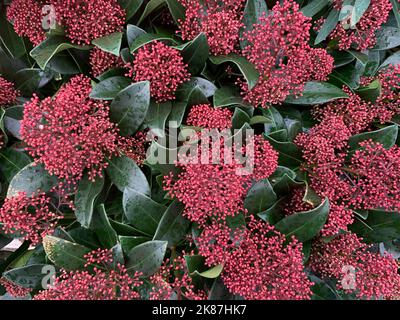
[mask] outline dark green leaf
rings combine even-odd
[[[310,240],[317,235],[324,225],[327,219],[329,212],[329,200],[326,198],[319,206],[309,211],[296,213],[286,217],[278,222],[275,226],[277,230],[285,234],[288,238],[294,235],[299,241],[304,242]]]
[[[178,127],[182,124],[182,122],[186,111],[187,103],[188,102],[174,101],[172,103],[172,107],[171,112],[168,117],[167,122],[174,122],[177,128]]]
[[[267,209],[273,205],[277,201],[277,197],[270,183],[266,178],[257,182],[251,187],[246,196],[244,203],[244,207],[251,213],[259,213]]]
[[[369,243],[377,243],[395,240],[400,238],[400,212],[388,212],[376,210],[370,210],[367,219],[364,221],[358,218],[350,227],[351,231],[355,233]]]
[[[399,64],[400,64],[400,51],[398,51],[388,57],[381,65],[380,68],[381,69],[387,66],[391,65],[395,66]]]
[[[178,22],[180,21],[184,21],[186,17],[185,16],[185,9],[182,5],[178,0],[166,0],[169,10],[176,24],[180,23]]]
[[[249,123],[250,122],[250,118],[247,113],[242,110],[239,108],[235,108],[235,110],[232,119],[232,128],[236,129],[240,129],[245,123]]]
[[[74,206],[75,204],[75,213],[77,220],[81,225],[88,228],[92,220],[94,202],[96,198],[101,191],[103,187],[104,183],[104,178],[100,177],[96,177],[94,182],[90,180],[87,174],[80,180],[78,187],[75,197]]]
[[[19,58],[26,54],[26,50],[23,38],[19,36],[15,33],[14,28],[10,22],[8,22],[3,13],[0,17],[0,25],[2,26],[0,29],[0,38],[1,42],[10,55],[14,58]]]
[[[369,59],[368,55],[354,50],[349,50],[346,52],[348,52],[358,60],[362,65],[366,65],[367,64]]]
[[[249,124],[251,125],[260,124],[266,124],[270,123],[270,120],[266,117],[258,115],[259,116],[253,116],[250,120]]]
[[[90,252],[90,249],[78,244],[59,238],[52,236],[46,235],[43,240],[43,246],[47,255],[48,259],[56,265],[67,270],[74,270],[83,268],[86,262],[84,256]]]
[[[50,70],[56,73],[59,73],[63,75],[72,75],[81,73],[81,65],[82,61],[78,61],[75,56],[76,54],[71,50],[67,50],[62,52],[61,52],[51,58],[46,67],[46,69]]]
[[[216,90],[216,91],[213,98],[215,108],[222,107],[226,107],[234,105],[245,105],[245,104],[237,89],[238,88],[233,87],[225,86]]]
[[[160,8],[165,2],[165,0],[150,0],[146,5],[146,6],[138,21],[138,25],[139,24],[145,19],[152,13]]]
[[[248,84],[249,89],[251,89],[258,83],[259,73],[251,63],[243,57],[236,54],[230,54],[223,56],[214,56],[210,57],[211,62],[218,65],[228,62],[234,63],[239,69],[245,78]]]
[[[302,131],[302,116],[300,111],[294,108],[287,107],[285,108],[279,108],[280,112],[281,115],[283,119],[284,125],[287,131],[288,140],[293,141],[298,134]]]
[[[90,94],[90,98],[94,99],[105,100],[113,100],[118,94],[120,92],[131,84],[132,80],[128,78],[120,76],[114,76],[116,77],[111,77],[104,80],[95,85]]]
[[[13,59],[3,51],[1,44],[0,46],[0,74],[8,79],[12,81],[14,80],[15,72],[16,72],[21,69],[29,67],[25,62],[20,59]]]
[[[292,189],[299,186],[304,185],[304,182],[300,182],[295,180],[296,176],[296,173],[290,169],[285,167],[279,166],[277,169],[269,178],[270,181],[276,194],[281,195],[285,195],[289,194]]]
[[[121,245],[123,252],[126,253],[130,252],[133,248],[140,244],[150,241],[151,239],[147,237],[141,236],[119,236],[119,241]]]
[[[354,7],[353,11],[352,9],[351,20],[351,25],[352,27],[356,25],[364,14],[368,8],[371,2],[371,0],[355,0]]]
[[[353,90],[359,87],[360,75],[361,77],[362,72],[361,72],[352,65],[346,65],[346,66],[334,69],[332,73],[329,76],[329,82],[339,87],[345,85]]]
[[[280,221],[284,216],[282,209],[283,202],[287,200],[285,198],[281,198],[274,204],[271,207],[264,211],[257,214],[258,217],[272,225],[273,225]]]
[[[26,166],[15,175],[10,182],[7,194],[7,197],[11,197],[15,196],[19,192],[25,192],[28,197],[35,193],[39,190],[42,192],[47,192],[53,187],[57,185],[57,180],[55,176],[50,176],[47,172],[42,165],[36,165],[32,163]]]
[[[191,275],[193,273],[197,270],[202,270],[202,272],[206,268],[204,264],[205,260],[204,257],[203,257],[199,255],[185,255],[184,257],[188,271]]]
[[[161,137],[165,134],[165,127],[167,119],[171,112],[172,108],[172,102],[168,101],[163,103],[157,103],[152,101],[147,112],[146,117],[144,123],[156,136]]]
[[[311,289],[313,293],[312,300],[337,300],[338,296],[335,289],[333,288],[325,282],[318,278],[312,275],[311,280],[312,280],[314,284]]]
[[[331,2],[328,0],[312,0],[312,1],[302,8],[301,10],[305,16],[310,17],[312,17],[328,5]]]
[[[92,40],[92,44],[104,51],[112,54],[116,56],[119,56],[119,54],[121,46],[123,33],[121,32],[116,32],[109,35],[99,38]]]
[[[38,68],[29,68],[25,69],[22,69],[15,73],[15,82],[19,91],[20,91],[25,95],[29,96],[36,92],[41,88],[50,82],[53,78],[54,74],[48,68],[44,71]]]
[[[268,12],[268,9],[265,1],[263,0],[247,0],[246,3],[243,16],[243,20],[242,21],[245,27],[241,30],[240,37],[243,38],[244,32],[247,32],[252,30],[253,29],[253,25],[257,24],[262,16],[266,16]],[[241,47],[243,48],[247,46],[246,41],[242,40],[241,41]]]
[[[338,22],[339,16],[339,11],[335,9],[332,9],[320,29],[314,43],[316,45],[327,39],[329,35],[335,28]],[[317,0],[313,2],[321,2],[323,1]]]
[[[390,0],[390,1],[392,5],[394,15],[397,23],[397,27],[400,28],[400,5],[398,1],[399,0]]]
[[[117,123],[120,130],[121,135],[126,136],[131,135],[137,131],[144,120],[150,103],[150,85],[148,81],[135,83],[120,91],[110,105],[110,120]]]
[[[270,136],[264,135],[271,144],[275,150],[279,152],[279,164],[286,167],[293,168],[297,168],[301,164],[302,160],[302,153],[298,147],[294,143],[290,142],[284,142],[278,141]]]
[[[376,35],[377,42],[375,48],[374,46],[374,50],[385,50],[390,49],[396,47],[400,45],[400,28],[385,26],[384,26],[377,30]]]
[[[3,123],[6,130],[8,132],[13,136],[22,141],[22,137],[20,135],[20,121],[22,120],[23,116],[23,106],[21,105],[15,105],[17,106],[8,107],[5,111],[5,113],[3,119]]]
[[[135,247],[129,252],[128,256],[127,267],[130,272],[136,271],[141,272],[146,277],[151,275],[158,271],[163,261],[167,246],[167,241],[149,241],[139,245]]]
[[[129,48],[130,48],[130,52],[133,53],[137,50],[145,45],[157,40],[157,41],[164,40],[170,41],[174,43],[178,43],[177,42],[171,35],[167,34],[154,34],[146,33],[137,37],[131,44]]]
[[[205,98],[208,98],[214,95],[217,89],[217,87],[211,82],[205,79],[198,77],[193,77],[187,82],[186,82],[179,87],[176,93],[177,97],[177,99],[184,101],[189,101],[194,90],[197,90],[202,93]]]
[[[143,0],[118,0],[119,3],[126,13],[126,20],[128,20],[135,15],[135,14],[140,8],[143,3]]]
[[[272,107],[266,109],[262,109],[263,116],[270,120],[269,121],[269,122],[264,125],[264,130],[266,134],[269,134],[280,130],[285,129],[285,125],[284,120],[282,116],[277,110],[276,108]]]
[[[350,53],[346,51],[342,51],[336,50],[331,53],[335,61],[334,65],[335,67],[336,68],[347,65],[353,61],[355,57]]]
[[[31,163],[30,157],[24,153],[13,148],[8,148],[0,151],[0,170],[6,179],[7,181],[11,181],[14,176],[21,170],[26,166]]]
[[[129,225],[128,224],[115,221],[116,220],[109,219],[110,223],[119,236],[143,236],[144,234],[138,230]]]
[[[127,26],[127,30],[126,32],[128,45],[130,46],[136,39],[144,34],[146,34],[146,31],[134,25],[128,24]]]
[[[285,103],[295,104],[312,105],[322,104],[336,99],[342,98],[346,98],[349,96],[339,88],[329,83],[323,82],[308,82],[305,86],[301,96],[297,98],[293,96],[286,97]]]
[[[127,187],[124,191],[123,196],[123,206],[125,215],[129,222],[134,227],[144,233],[150,235],[154,235],[159,224],[161,218],[166,209],[164,206],[154,201],[149,197],[131,188]]]
[[[181,239],[185,236],[188,230],[190,223],[190,221],[183,217],[182,213],[184,209],[184,205],[176,201],[174,201],[168,208],[165,212],[160,221],[154,236],[153,240],[163,240],[168,242],[168,247],[172,247],[178,244]]]
[[[75,242],[91,249],[96,249],[100,247],[100,244],[96,235],[92,230],[82,227],[78,227],[69,231],[68,233],[73,240],[73,242]]]
[[[380,143],[387,149],[391,147],[395,144],[397,138],[398,132],[398,125],[391,125],[375,131],[366,132],[354,135],[355,136],[350,137],[348,142],[349,148],[349,154],[353,154],[355,150],[360,149],[359,143],[367,140],[371,140],[375,142]]]
[[[216,279],[215,280],[210,290],[208,298],[210,300],[234,300],[235,296],[231,293],[229,291],[224,284],[222,279],[220,277]]]
[[[124,156],[116,157],[109,160],[109,165],[107,168],[107,172],[111,179],[111,180],[122,193],[126,187],[133,189],[140,193],[146,194],[146,195],[150,194],[150,189],[149,185],[145,176],[141,170],[133,160],[128,157]]]
[[[71,49],[87,50],[91,48],[90,46],[82,46],[76,45],[69,43],[67,39],[62,36],[51,36],[44,41],[33,49],[30,53],[31,57],[34,58],[41,69],[44,69],[53,56],[60,52],[64,50]]]
[[[13,238],[5,237],[4,235],[0,234],[0,250],[4,248],[6,246],[11,242],[13,241]],[[1,227],[1,223],[0,225]]]
[[[17,285],[26,288],[36,289],[39,290],[44,289],[42,283],[44,277],[47,276],[49,268],[55,268],[51,265],[41,264],[33,264],[27,266],[16,268],[3,273],[3,277],[7,279]]]
[[[378,97],[380,96],[381,92],[381,84],[379,80],[378,79],[371,82],[371,83],[366,86],[361,87],[355,91],[364,101],[375,103]]]
[[[202,71],[209,56],[209,47],[206,36],[202,33],[201,33],[193,40],[183,49],[181,53],[183,57],[185,62],[188,66],[188,71],[193,75],[199,74]]]
[[[102,246],[109,249],[116,245],[118,241],[118,237],[116,231],[112,227],[109,220],[103,204],[99,205],[93,213],[92,221],[90,227],[96,234]]]

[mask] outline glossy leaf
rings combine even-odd
[[[150,238],[142,236],[119,236],[119,241],[121,245],[123,252],[126,253],[130,252],[132,249],[138,245],[151,240]]]
[[[359,145],[360,142],[368,140],[371,140],[375,142],[380,143],[387,149],[391,147],[395,144],[398,134],[398,125],[391,125],[378,130],[366,132],[354,135],[349,138],[348,144],[350,148],[350,155],[356,150],[361,148]]]
[[[250,213],[259,213],[267,209],[274,204],[277,199],[277,197],[270,183],[266,178],[257,182],[251,187],[247,194],[244,202],[244,206],[248,211]]]
[[[375,103],[377,99],[380,96],[381,92],[381,84],[379,80],[375,80],[366,86],[362,87],[361,87],[355,91],[364,101]]]
[[[329,211],[329,202],[327,197],[319,206],[309,211],[303,212],[295,213],[285,218],[280,221],[275,225],[276,229],[285,234],[289,239],[293,234],[299,241],[304,242],[310,240],[317,235],[324,225],[327,219]]]
[[[355,26],[360,20],[364,14],[367,10],[371,2],[371,0],[355,0],[354,4],[354,8],[352,11],[351,18],[350,23],[351,21],[351,26]]]
[[[59,52],[70,49],[88,50],[92,47],[88,46],[83,46],[75,45],[70,43],[62,36],[51,36],[37,46],[30,52],[30,56],[35,59],[40,68],[44,69],[50,60]]]
[[[94,99],[105,100],[113,100],[120,92],[131,84],[132,80],[128,78],[120,76],[116,76],[114,77],[110,77],[102,81],[95,85],[90,94],[90,98]]]
[[[63,239],[52,236],[46,235],[43,240],[43,246],[47,255],[48,259],[56,265],[67,270],[74,270],[83,268],[86,262],[85,255],[91,251],[90,249],[76,243],[71,242]]]
[[[125,215],[128,220],[132,226],[144,233],[150,235],[154,235],[159,224],[159,222],[166,209],[164,206],[154,201],[149,197],[141,193],[136,190],[126,187],[123,193],[123,206]]]
[[[149,241],[139,245],[135,247],[129,252],[128,257],[127,266],[128,270],[132,273],[136,271],[140,272],[146,277],[151,275],[158,271],[163,261],[167,246],[167,241]]]
[[[263,0],[247,0],[246,3],[243,15],[243,20],[244,28],[242,29],[240,35],[242,39],[245,31],[246,32],[253,30],[253,25],[257,24],[262,16],[266,16],[268,12],[268,9],[265,1]],[[241,47],[244,48],[247,44],[245,40],[241,40]]]
[[[214,100],[214,105],[216,108],[219,107],[228,107],[234,105],[245,105],[245,104],[236,87],[224,86],[224,87],[217,89],[215,93],[213,98]]]
[[[338,23],[339,17],[339,11],[334,9],[332,9],[329,14],[328,16],[322,25],[314,42],[315,46],[316,45],[327,39],[330,33],[334,30]],[[322,1],[317,0],[313,2],[324,2]]]
[[[159,41],[161,40],[168,41],[172,42],[176,44],[177,42],[171,35],[167,34],[154,34],[146,33],[137,37],[130,45],[130,52],[133,53],[139,49],[140,48],[154,41]]]
[[[107,168],[107,172],[111,179],[111,180],[122,193],[126,187],[128,187],[135,190],[140,193],[146,194],[150,194],[150,188],[146,178],[142,171],[134,161],[128,157],[124,156],[116,157],[109,160],[109,165]]]
[[[180,20],[183,21],[185,20],[185,9],[182,5],[178,0],[166,0],[169,10],[176,24],[177,23],[178,24]]]
[[[128,24],[127,27],[126,36],[127,34],[127,41],[129,46],[139,37],[145,34],[147,32],[142,29],[134,25],[130,24]],[[122,54],[122,51],[121,52]]]
[[[74,205],[75,207],[75,214],[78,222],[84,227],[89,227],[91,223],[92,219],[94,202],[96,198],[99,194],[103,188],[104,184],[104,177],[96,177],[95,181],[90,181],[88,175],[85,175],[79,182],[77,191],[75,195]]]
[[[230,55],[220,56],[216,56],[210,57],[211,62],[218,65],[221,64],[228,62],[234,63],[239,69],[245,78],[248,84],[249,89],[251,89],[255,86],[258,81],[259,75],[258,71],[255,69],[254,65],[244,58],[236,54],[228,54]]]
[[[144,122],[147,128],[154,134],[158,137],[162,137],[165,133],[166,122],[171,112],[172,108],[172,103],[169,101],[162,103],[157,103],[152,101],[149,106]]]
[[[28,155],[24,153],[13,148],[8,148],[0,151],[0,171],[8,181],[11,181],[14,176],[26,166],[32,162],[32,161]]]
[[[133,16],[137,13],[143,3],[143,0],[118,0],[119,3],[126,13],[126,20],[128,20]]]
[[[312,0],[305,6],[301,9],[301,10],[305,16],[310,17],[312,17],[320,11],[330,3],[330,1],[328,0]]]
[[[377,30],[376,35],[377,42],[375,48],[374,46],[374,50],[385,50],[393,48],[400,45],[400,28],[385,26],[384,26]]]
[[[242,110],[239,108],[235,108],[234,115],[233,113],[232,120],[232,128],[236,129],[240,129],[245,123],[249,123],[250,122],[250,118],[247,113]]]
[[[209,54],[209,47],[206,36],[201,32],[197,37],[190,42],[182,51],[181,53],[183,57],[184,61],[188,66],[188,71],[193,75],[199,74],[203,69],[208,58]]]
[[[44,289],[42,285],[43,278],[48,275],[48,270],[51,270],[51,268],[55,268],[51,265],[41,264],[34,264],[30,265],[12,269],[4,273],[3,272],[3,277],[15,284],[22,287],[40,290]]]
[[[18,192],[25,192],[28,197],[35,193],[39,190],[42,192],[48,192],[52,188],[57,185],[57,180],[55,176],[51,176],[44,168],[42,165],[36,165],[32,163],[26,166],[17,173],[12,179],[9,185],[7,193],[7,197],[12,197],[18,194]]]
[[[168,242],[168,247],[172,247],[178,244],[181,239],[185,236],[189,228],[190,221],[184,217],[183,217],[182,213],[184,209],[184,205],[176,201],[174,201],[168,208],[163,215],[159,223],[153,239],[154,240],[163,240]]]
[[[350,227],[351,230],[359,236],[363,238],[363,240],[369,243],[377,243],[395,240],[400,238],[400,212],[388,212],[376,210],[371,210],[368,212],[368,216],[366,220],[356,219],[354,223]]]
[[[121,135],[127,136],[131,135],[137,131],[144,120],[150,103],[150,85],[148,81],[135,83],[131,85],[119,92],[110,105],[110,120],[118,124]]]
[[[285,101],[286,103],[295,104],[311,105],[322,104],[336,99],[343,98],[348,98],[347,94],[337,87],[329,83],[323,82],[308,82],[305,86],[301,96],[297,98],[292,96],[287,97]]]
[[[123,33],[121,32],[117,32],[106,36],[92,40],[92,44],[104,51],[112,54],[116,56],[119,56],[119,54],[121,46]]]
[[[2,26],[0,29],[0,40],[4,47],[13,58],[19,58],[26,54],[26,49],[23,38],[19,37],[14,30],[13,25],[4,17],[6,16],[2,14],[0,17],[0,25]]]
[[[109,249],[116,245],[118,241],[118,237],[116,232],[111,225],[109,220],[105,209],[104,204],[102,204],[96,208],[93,215],[90,227],[96,234],[102,246]]]

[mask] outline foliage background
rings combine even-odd
[[[298,133],[308,131],[316,122],[310,115],[310,107],[348,96],[342,89],[343,84],[355,92],[360,89],[360,76],[372,76],[385,66],[400,63],[400,20],[397,0],[391,1],[394,8],[388,20],[376,34],[377,43],[374,48],[361,52],[350,49],[339,51],[326,37],[338,22],[338,17],[322,27],[319,32],[312,31],[311,42],[314,46],[325,47],[335,60],[335,67],[327,82],[308,82],[300,98],[288,97],[283,105],[266,108],[255,108],[242,100],[235,84],[236,78],[226,73],[227,65],[231,67],[234,74],[243,75],[249,84],[257,83],[258,75],[253,65],[245,59],[234,53],[227,56],[211,56],[205,35],[201,34],[191,41],[184,42],[175,33],[175,24],[165,26],[159,23],[161,13],[168,9],[174,21],[185,18],[182,7],[177,0],[119,0],[120,5],[128,11],[127,23],[123,31],[93,42],[91,46],[81,46],[70,43],[61,30],[52,30],[45,41],[34,49],[27,39],[18,36],[6,18],[4,9],[0,18],[0,74],[15,84],[22,94],[17,104],[0,109],[0,128],[7,139],[6,146],[0,151],[1,201],[5,199],[10,190],[27,191],[39,185],[45,189],[52,180],[41,166],[34,171],[30,165],[33,160],[24,149],[19,133],[24,103],[35,93],[41,98],[52,96],[74,75],[82,73],[90,76],[89,50],[95,46],[119,56],[126,62],[132,59],[132,52],[153,40],[162,40],[179,49],[191,73],[192,79],[179,88],[176,100],[159,104],[137,95],[148,95],[148,86],[138,92],[135,98],[124,101],[124,108],[128,108],[131,119],[119,127],[132,134],[145,128],[163,129],[168,121],[175,120],[181,125],[192,105],[211,103],[217,108],[230,108],[233,112],[232,129],[252,128],[263,134],[279,153],[279,168],[263,185],[249,191],[245,205],[253,214],[274,225],[284,234],[297,236],[303,243],[306,260],[313,239],[317,236],[329,213],[329,202],[315,197],[300,169],[302,158],[301,152],[293,142]],[[42,266],[50,264],[58,268],[81,269],[84,254],[96,248],[112,248],[116,259],[125,261],[127,268],[138,270],[149,276],[157,271],[165,258],[187,247],[186,235],[198,232],[197,228],[182,216],[183,207],[167,196],[160,183],[163,176],[171,170],[171,166],[158,166],[147,164],[140,168],[132,159],[122,156],[109,159],[109,168],[93,184],[85,176],[80,182],[74,198],[76,211],[66,209],[65,217],[53,235],[44,240],[52,243],[51,251],[41,244],[33,248],[25,241],[14,252],[2,251],[0,257],[0,274],[20,286],[38,291],[43,275],[39,271]],[[373,244],[374,251],[387,250],[399,258],[400,212],[385,213],[375,210],[372,214],[359,213],[351,229],[368,243]],[[131,83],[122,68],[114,68],[92,79],[92,98],[111,102],[110,116],[118,119],[118,111],[112,103],[119,93]],[[201,260],[189,260],[188,267],[200,287],[210,287],[209,296],[215,299],[236,298],[224,288],[219,276],[222,269],[218,266],[209,270]],[[399,143],[398,132],[399,117],[394,117],[388,124],[375,123],[370,131],[351,137],[355,141],[370,139],[384,143],[387,148]],[[300,185],[308,189],[304,202],[315,204],[316,208],[300,216],[283,217],[280,206],[292,189]],[[322,279],[306,270],[315,284],[313,288],[313,299],[354,299],[353,295],[337,290],[334,279]],[[331,16],[333,9],[328,0],[298,1],[304,14],[315,19]],[[268,8],[272,7],[274,1],[246,0],[245,24],[249,27]],[[379,95],[379,87],[361,88],[365,97]],[[0,233],[0,248],[7,246],[14,238],[9,235]],[[370,1],[349,1],[361,7]],[[147,298],[150,286],[141,293],[143,298]],[[242,214],[235,223],[245,223]],[[6,291],[0,285],[0,291],[3,295]],[[143,104],[138,108],[137,100]]]

